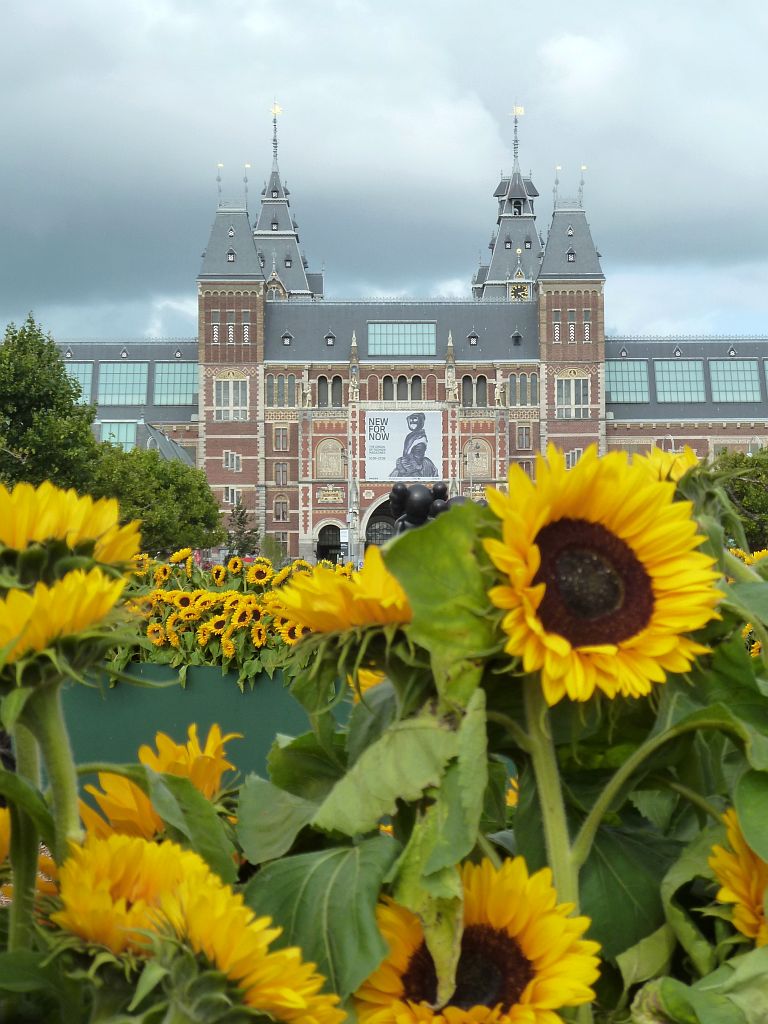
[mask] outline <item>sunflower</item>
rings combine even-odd
[[[168,560],[172,564],[180,563],[190,557],[192,553],[191,547],[186,547],[181,549],[180,549],[173,553]]]
[[[178,649],[180,646],[180,641],[178,633],[176,630],[179,620],[179,615],[176,613],[172,613],[168,618],[165,623],[166,636],[170,645]]]
[[[166,636],[162,624],[158,623],[152,623],[147,628],[146,633],[147,637],[154,646],[158,647],[162,647],[166,641]]]
[[[210,619],[206,624],[210,631],[214,635],[220,636],[223,634],[228,622],[228,617],[225,615],[217,615]]]
[[[250,632],[251,640],[255,648],[259,649],[265,645],[267,638],[266,630],[265,629],[261,622],[257,622],[252,627]]]
[[[196,636],[199,646],[206,646],[210,639],[211,633],[209,625],[204,623],[205,624],[200,625],[196,632]]]
[[[198,610],[203,611],[208,610],[213,607],[217,600],[217,596],[206,592],[203,592],[195,598],[195,606]]]
[[[133,556],[131,566],[131,570],[133,574],[139,577],[145,576],[149,568],[149,564],[150,560],[149,555],[145,553],[141,553]]]
[[[297,644],[302,637],[310,634],[311,630],[307,627],[290,621],[281,624],[277,627],[277,631],[284,643],[290,646]]]
[[[187,591],[179,591],[174,594],[173,602],[176,608],[180,610],[184,610],[190,607],[194,602],[193,595]]]
[[[494,565],[508,578],[489,592],[490,602],[506,611],[501,627],[508,636],[505,651],[520,658],[525,672],[540,672],[545,698],[551,706],[566,696],[584,702],[598,689],[609,695],[641,696],[650,692],[653,683],[663,683],[668,672],[686,672],[695,656],[708,650],[683,634],[697,630],[716,617],[718,574],[712,570],[713,559],[695,550],[705,540],[697,531],[690,502],[674,501],[674,484],[650,480],[644,467],[629,463],[626,452],[612,453],[600,459],[592,446],[573,469],[566,471],[564,455],[551,446],[546,457],[538,456],[536,484],[517,465],[509,468],[509,497],[488,488],[490,509],[502,520],[502,540],[488,539],[483,543]]]
[[[226,579],[227,571],[223,565],[218,564],[213,566],[211,570],[211,574],[213,581],[216,586],[222,586]]]
[[[768,888],[768,865],[748,845],[741,831],[735,810],[731,807],[723,816],[730,850],[718,845],[713,847],[708,863],[721,887],[716,896],[720,902],[734,904],[732,920],[737,930],[755,941],[756,946],[768,945],[768,926],[765,915],[765,899]]]
[[[163,894],[177,889],[185,879],[193,886],[201,886],[211,876],[206,864],[199,855],[168,841],[158,844],[131,836],[113,835],[103,839],[88,835],[82,847],[72,844],[69,856],[60,868],[59,890],[62,909],[50,915],[51,921],[59,927],[80,937],[90,944],[102,944],[117,955],[128,949],[140,954],[149,953],[147,930],[156,930],[159,904]]]
[[[572,904],[558,904],[548,867],[529,876],[525,861],[519,857],[505,861],[497,871],[487,859],[478,865],[466,864],[461,871],[464,890],[464,926],[455,990],[448,1005],[433,1010],[437,989],[435,967],[416,916],[387,898],[377,909],[378,926],[389,947],[389,955],[355,993],[355,1003],[360,1024],[554,1024],[561,1020],[555,1011],[562,1007],[582,1005],[595,998],[591,986],[598,977],[598,944],[581,938],[591,922],[585,917],[571,917]]]
[[[5,648],[2,658],[9,665],[31,651],[41,651],[51,645],[57,638],[74,635],[101,622],[115,606],[125,585],[125,580],[108,577],[97,567],[86,573],[82,570],[73,570],[49,587],[42,583],[37,583],[32,593],[16,589],[9,591],[5,599],[0,599],[0,652]]]
[[[254,562],[248,569],[246,573],[246,583],[253,585],[266,585],[274,576],[274,570],[270,562]]]
[[[159,903],[163,914],[177,936],[237,986],[246,1005],[262,1012],[274,1020],[290,1024],[295,1021],[304,1024],[341,1024],[346,1015],[338,1008],[338,996],[321,992],[325,978],[316,972],[314,964],[303,961],[301,951],[295,947],[270,951],[269,946],[280,933],[269,917],[258,917],[244,903],[243,897],[211,875],[200,884],[197,878],[185,879],[172,891],[165,890]]]
[[[171,567],[168,565],[159,565],[154,571],[153,577],[155,585],[159,587],[167,581],[171,574]]]
[[[185,574],[188,580],[192,577],[192,575],[194,560],[191,554],[185,561]]]
[[[227,612],[231,612],[241,603],[241,595],[236,592],[230,592],[224,597],[223,606],[223,610]]]
[[[247,627],[253,619],[253,608],[246,603],[240,603],[234,610],[232,614],[232,623],[236,628],[241,629]]]
[[[695,451],[686,445],[682,451],[667,451],[653,446],[647,455],[635,456],[634,463],[643,467],[652,480],[666,480],[676,483],[692,468],[698,464],[699,460]]]
[[[292,574],[292,566],[288,565],[275,574],[272,580],[272,587],[280,587]]]
[[[164,830],[163,822],[144,791],[125,777],[109,773],[98,773],[99,789],[89,783],[83,788],[91,795],[99,808],[101,815],[82,799],[79,806],[81,820],[88,834],[98,838],[106,838],[115,833],[150,840]]]
[[[230,637],[225,635],[221,640],[221,650],[224,658],[231,659],[235,656],[236,652],[235,644]]]
[[[408,623],[411,619],[411,611],[405,591],[385,567],[378,547],[372,546],[366,551],[363,569],[350,578],[318,565],[311,574],[299,573],[280,591],[279,598],[282,612],[297,623],[306,626],[314,632],[324,633],[350,629],[359,626],[384,625],[390,623]]]
[[[513,809],[517,807],[519,800],[519,777],[509,777],[505,798],[506,807]]]
[[[243,562],[242,558],[235,556],[230,559],[227,564],[227,568],[230,574],[239,576],[243,568]]]

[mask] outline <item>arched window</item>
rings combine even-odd
[[[328,381],[325,376],[319,376],[317,383],[317,399],[318,407],[328,407],[329,401],[329,394]]]
[[[275,402],[274,381],[274,376],[270,374],[266,377],[265,400],[265,404],[269,407],[274,406]]]
[[[340,408],[343,406],[343,384],[341,376],[334,376],[332,380],[331,389],[331,402],[333,407]]]
[[[520,391],[520,405],[525,406],[529,404],[528,397],[528,379],[527,374],[521,372],[519,381]]]
[[[384,401],[394,401],[394,379],[390,376],[385,376],[383,379],[383,394],[382,396]]]
[[[462,405],[466,407],[472,406],[474,403],[474,388],[472,376],[467,375],[462,378]]]
[[[277,406],[282,407],[286,406],[285,383],[285,375],[279,374],[276,381],[277,386],[276,391],[277,392],[276,401]]]
[[[518,405],[518,386],[517,375],[513,373],[509,375],[508,392],[508,402],[509,406],[514,406]]]
[[[520,200],[515,200],[513,204],[513,216],[520,216],[522,212],[522,204]]]
[[[367,398],[370,400],[379,400],[379,383],[377,375],[370,375],[367,380]]]
[[[340,441],[333,438],[327,438],[320,441],[315,449],[316,467],[316,477],[326,479],[343,479],[344,475],[343,454],[343,447]]]
[[[412,377],[411,386],[411,396],[412,400],[422,400],[422,379],[419,375]]]
[[[539,400],[538,391],[538,376],[535,372],[530,374],[530,405],[538,405]]]
[[[397,401],[408,401],[408,380],[406,376],[400,375],[397,380]]]
[[[296,379],[294,373],[287,376],[287,393],[286,404],[290,407],[295,407],[297,403],[296,400]]]
[[[481,375],[476,379],[476,406],[485,408],[488,404],[487,385],[487,380],[485,376]]]

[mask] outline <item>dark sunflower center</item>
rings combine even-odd
[[[653,611],[654,601],[650,577],[630,546],[600,523],[565,518],[542,527],[535,539],[541,554],[541,563],[533,584],[545,583],[546,591],[539,608],[539,617],[547,630],[562,635],[575,646],[598,644],[615,644],[637,633],[647,625]]]
[[[466,1010],[479,1005],[494,1007],[500,1003],[504,1013],[518,1003],[523,990],[533,976],[532,965],[523,954],[517,942],[507,934],[485,925],[471,925],[464,930],[456,978],[456,988],[448,1005]],[[426,946],[423,942],[413,955],[403,976],[404,997],[415,1002],[426,1002],[434,1006],[437,995],[437,981],[434,963]]]

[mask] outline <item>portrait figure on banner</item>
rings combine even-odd
[[[419,412],[407,416],[408,432],[403,443],[403,451],[401,456],[397,458],[394,470],[390,473],[390,477],[420,478],[427,477],[438,477],[439,473],[433,461],[426,455],[428,440],[424,427],[426,414]]]

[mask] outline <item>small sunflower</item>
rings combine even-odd
[[[274,575],[274,570],[270,564],[260,563],[255,563],[250,565],[246,573],[246,581],[248,584],[262,586],[270,582]]]
[[[360,1024],[554,1024],[561,1019],[554,1011],[587,1003],[595,997],[591,987],[598,976],[598,944],[581,938],[591,923],[587,917],[571,917],[572,904],[558,904],[548,867],[530,876],[522,857],[506,860],[497,871],[487,859],[478,865],[466,864],[461,871],[464,890],[464,928],[454,992],[448,1005],[434,1009],[437,991],[436,970],[417,917],[388,898],[377,909],[378,926],[390,949],[383,962],[355,993],[355,1004]]]
[[[287,645],[292,646],[296,644],[305,636],[312,632],[309,628],[293,622],[286,622],[278,627],[278,632],[281,638]]]
[[[227,568],[230,574],[235,575],[240,575],[243,568],[243,562],[242,558],[235,556],[230,559],[227,564]]]
[[[135,555],[132,559],[131,570],[134,575],[138,577],[143,577],[147,574],[149,567],[150,559],[149,555],[145,553]]]
[[[272,587],[280,587],[292,574],[292,566],[288,565],[275,574],[272,580]]]
[[[682,451],[667,451],[653,446],[647,455],[635,456],[633,462],[645,469],[652,480],[666,480],[676,483],[692,468],[698,465],[699,461],[697,453],[686,444]]]
[[[173,613],[168,618],[165,623],[166,636],[170,645],[177,649],[180,647],[180,640],[177,630],[180,617],[177,613]]]
[[[211,634],[210,627],[206,624],[202,624],[197,630],[196,635],[197,641],[200,647],[206,646],[210,639]]]
[[[236,628],[241,629],[247,627],[253,619],[254,613],[253,608],[246,604],[240,603],[234,610],[232,614],[232,623]]]
[[[250,632],[251,640],[255,648],[259,649],[265,645],[267,637],[266,631],[261,622],[257,622],[252,627]]]
[[[223,603],[223,610],[227,612],[232,612],[232,610],[239,606],[241,599],[241,595],[236,592],[230,592],[225,596]]]
[[[733,925],[737,930],[755,941],[756,946],[760,947],[768,944],[768,927],[765,914],[765,900],[768,889],[768,865],[748,845],[742,833],[735,810],[731,808],[724,813],[723,820],[726,826],[729,849],[719,846],[714,846],[708,862],[721,886],[716,896],[720,902],[734,905],[732,917]]]
[[[223,636],[221,640],[221,646],[222,654],[225,658],[230,659],[234,657],[236,653],[236,648],[234,643],[231,638],[227,636]]]
[[[213,581],[216,586],[222,586],[226,579],[227,571],[223,565],[214,565],[211,570],[211,573]]]
[[[225,615],[217,615],[210,619],[206,624],[212,635],[221,636],[224,632],[228,623],[228,617]]]
[[[205,592],[198,595],[195,599],[195,607],[201,611],[206,611],[213,607],[217,600],[217,596]]]
[[[155,585],[159,587],[167,581],[171,574],[171,567],[168,565],[159,565],[154,571],[153,577]]]
[[[192,577],[192,575],[194,560],[191,555],[185,560],[185,574],[188,580]]]
[[[294,621],[316,632],[322,633],[346,630],[356,627],[410,622],[412,615],[407,596],[397,580],[386,569],[378,547],[372,546],[367,549],[362,570],[348,578],[319,565],[311,574],[299,573],[280,591],[279,598],[282,613]]]
[[[172,564],[181,563],[190,557],[192,553],[192,549],[189,546],[184,548],[180,549],[173,553],[168,560]]]
[[[161,647],[165,644],[166,640],[165,632],[161,623],[152,623],[147,628],[146,633],[147,637],[154,646]]]
[[[525,672],[540,672],[545,696],[550,706],[565,697],[584,702],[598,689],[610,697],[645,695],[670,672],[686,672],[696,656],[709,650],[683,634],[698,630],[718,615],[716,607],[720,599],[713,559],[695,550],[705,539],[698,534],[690,502],[674,501],[674,484],[650,480],[644,467],[629,463],[627,454],[619,451],[600,458],[592,446],[573,469],[566,471],[563,453],[551,446],[546,457],[538,456],[535,484],[517,465],[509,468],[509,495],[488,488],[489,506],[502,522],[502,540],[488,539],[483,542],[493,563],[508,579],[488,592],[492,604],[507,611],[501,626],[508,637],[504,650],[521,659]]]
[[[177,609],[182,610],[188,609],[194,602],[193,595],[187,591],[180,591],[175,594],[173,601],[174,604]]]

